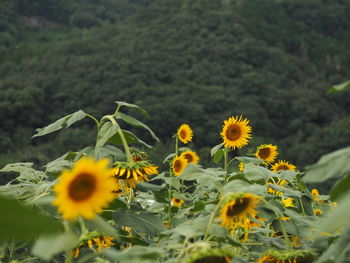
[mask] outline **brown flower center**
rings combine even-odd
[[[184,157],[187,159],[188,163],[194,162],[193,161],[193,156],[191,154],[187,153],[188,154],[184,154]]]
[[[236,199],[234,204],[228,207],[226,214],[228,217],[232,217],[236,216],[240,214],[246,210],[249,204],[250,200],[249,198],[245,197],[243,198],[238,198]]]
[[[280,165],[277,167],[277,171],[280,170],[289,170],[289,167],[288,166],[283,164],[284,165]]]
[[[180,203],[181,201],[181,199],[176,198],[174,199],[175,203]]]
[[[185,139],[187,136],[187,135],[186,131],[182,129],[180,132],[180,137],[181,139]]]
[[[208,256],[203,258],[195,260],[194,263],[227,263],[231,261],[231,258],[227,256]]]
[[[259,150],[258,155],[261,159],[265,159],[269,157],[271,152],[270,148],[263,148]]]
[[[173,165],[174,169],[174,171],[177,173],[181,171],[182,167],[182,162],[180,160],[176,160],[174,163],[174,167]]]
[[[96,180],[94,176],[88,173],[83,172],[77,176],[73,180],[69,185],[68,190],[68,194],[71,199],[78,202],[83,201],[87,199],[93,194],[96,189]]]
[[[240,138],[241,136],[241,129],[238,124],[233,124],[229,126],[226,131],[226,136],[230,141],[234,141]]]

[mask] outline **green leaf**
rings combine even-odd
[[[247,163],[245,166],[244,173],[247,179],[251,181],[256,181],[269,178],[272,177],[274,177],[274,173],[269,170],[269,169],[255,165],[251,163]]]
[[[215,146],[211,149],[211,156],[213,157],[216,152],[221,149],[224,144],[225,143],[220,143],[222,144],[219,144]]]
[[[55,122],[43,128],[40,128],[36,129],[36,134],[31,138],[42,136],[59,130],[63,128],[67,128],[71,126],[72,124],[85,118],[87,113],[83,112],[85,111],[79,110],[58,120]]]
[[[337,202],[337,207],[336,207],[330,211],[320,220],[319,225],[320,223],[319,231],[322,232],[332,233],[336,231],[338,229],[340,229],[346,226],[350,226],[349,224],[350,220],[350,193],[345,195],[342,199]]]
[[[350,88],[350,80],[345,82],[344,83],[332,86],[328,91],[329,94],[331,94],[345,91],[345,90]]]
[[[224,151],[226,150],[223,149],[218,150],[213,156],[213,160],[215,164],[216,162],[216,164],[220,162],[220,161],[224,155]]]
[[[0,171],[1,172],[15,172],[20,174],[16,179],[16,180],[21,181],[25,181],[36,180],[44,176],[44,173],[40,171],[38,171],[32,168],[33,164],[34,163],[11,163],[13,164],[8,164],[3,168]]]
[[[349,172],[348,176],[337,181],[335,185],[333,187],[330,193],[330,199],[333,201],[335,201],[339,199],[345,194],[349,192],[350,188],[350,174]]]
[[[133,247],[120,251],[119,251],[113,248],[107,249],[109,250],[104,251],[105,256],[114,262],[126,263],[135,262],[160,262],[159,260],[162,256],[164,253],[163,249],[155,247],[135,246],[131,246]]]
[[[115,228],[113,227],[101,217],[98,215],[96,215],[94,219],[90,221],[100,232],[104,234],[109,235],[117,239],[119,239],[119,236]]]
[[[130,227],[136,231],[144,233],[155,236],[165,229],[164,228],[163,223],[159,216],[153,213],[146,211],[137,211],[121,209],[118,209],[113,216],[115,222],[120,226],[126,226]]]
[[[100,148],[113,136],[117,133],[118,127],[117,125],[114,125],[110,122],[105,122],[100,129],[97,136],[97,139],[95,148]]]
[[[137,109],[140,113],[144,115],[145,117],[150,118],[149,114],[143,109],[137,105],[129,103],[118,101],[114,102],[117,103],[119,108],[120,107],[124,106],[126,107],[133,108]]]
[[[138,128],[143,128],[147,130],[154,139],[155,139],[158,143],[159,139],[154,133],[147,125],[140,121],[132,117],[127,115],[120,112],[119,111],[116,115],[116,118],[121,119],[130,125],[131,125]]]
[[[79,242],[79,240],[75,235],[66,233],[58,233],[60,234],[52,235],[48,235],[42,236],[36,241],[32,250],[32,253],[36,256],[44,260],[49,260],[56,254],[61,253],[59,252],[69,251],[75,247]]]
[[[131,143],[140,143],[149,148],[151,148],[153,147],[149,145],[140,139],[134,134],[131,132],[126,130],[122,130],[123,133],[126,140],[128,144]],[[115,145],[122,145],[122,142],[120,137],[118,133],[117,133],[107,141]]]
[[[7,199],[0,196],[0,211],[3,211],[3,216],[0,217],[0,240],[4,240],[12,238],[19,240],[24,240],[33,238],[42,234],[48,234],[58,232],[63,230],[62,226],[59,222],[52,219],[42,214],[38,211],[30,207],[22,205],[21,203],[16,200]]]
[[[321,157],[319,161],[315,164],[311,166],[307,167],[306,173],[303,179],[304,182],[311,183],[319,183],[331,178],[336,178],[344,176],[346,173],[350,172],[350,146],[325,155]]]

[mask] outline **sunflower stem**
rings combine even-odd
[[[175,153],[177,157],[178,155],[178,135],[176,135],[175,149]]]
[[[303,215],[305,216],[306,215],[303,203],[299,195],[298,197],[302,211]]]
[[[120,127],[116,120],[115,120],[113,115],[108,115],[104,117],[108,119],[112,122],[111,123],[117,127],[117,131],[121,139],[125,152],[127,158],[127,162],[133,162],[132,156],[130,150],[130,149],[127,143],[124,135],[121,128]]]
[[[226,149],[224,149],[224,170],[226,174],[225,176],[225,178],[228,172],[228,153]]]
[[[209,233],[211,230],[212,225],[215,217],[220,208],[222,203],[225,198],[223,197],[222,197],[211,216],[209,221],[207,227],[204,237],[204,241],[206,241],[208,238]]]
[[[172,170],[170,166],[169,171],[169,179],[168,194],[169,201],[170,203],[168,208],[169,224],[170,226],[171,210],[171,198],[172,200],[171,186],[170,182],[172,174]]]
[[[70,234],[72,233],[71,224],[68,220],[64,220],[63,223],[64,229],[66,234]],[[72,254],[70,250],[66,250],[65,255],[66,253],[65,263],[71,263],[72,261]]]
[[[285,227],[283,223],[281,217],[284,215],[279,213],[273,209],[272,210],[277,218],[278,221],[280,225],[281,229],[285,242],[286,248],[287,246],[288,251],[292,250],[292,245],[288,237],[288,235]],[[269,206],[271,205],[264,199],[262,199],[263,202]]]
[[[86,116],[90,118],[95,122],[98,129],[99,131],[99,128],[100,124],[96,118],[91,115],[87,113],[85,113]]]
[[[79,222],[81,229],[83,235],[87,234],[89,232],[88,229],[87,229],[85,224],[82,218],[80,216],[79,218]]]

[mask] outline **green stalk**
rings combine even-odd
[[[100,124],[96,118],[89,114],[85,113],[87,117],[91,118],[96,124],[98,129],[99,129]]]
[[[65,233],[69,234],[72,233],[71,227],[71,223],[69,221],[65,220],[64,219],[63,224],[65,232]],[[65,252],[66,256],[65,263],[70,263],[74,262],[72,260],[72,254],[70,250],[68,250]]]
[[[305,216],[306,215],[303,203],[299,195],[298,197],[302,211],[303,215]]]
[[[121,139],[125,152],[127,159],[128,162],[133,162],[132,156],[130,150],[130,149],[127,143],[124,135],[119,125],[116,120],[115,120],[113,116],[109,115],[103,117],[109,119],[113,125],[115,125],[117,127],[117,131]]]
[[[178,155],[178,136],[176,135],[175,149],[175,153],[177,157]]]
[[[273,211],[274,213],[277,218],[281,228],[285,242],[286,247],[287,245],[288,251],[292,250],[292,245],[288,237],[288,235],[285,227],[281,219],[280,218],[284,215],[277,213],[274,209]],[[261,199],[264,200],[262,201],[269,205],[269,204],[265,199]]]
[[[226,149],[224,149],[224,170],[227,175],[228,169],[228,153]]]
[[[213,213],[212,214],[207,226],[207,228],[204,236],[204,240],[205,242],[208,238],[209,233],[211,229],[214,219],[221,206],[222,203],[225,198],[225,195],[224,198],[223,196],[217,205]]]

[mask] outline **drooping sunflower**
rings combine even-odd
[[[78,246],[73,250],[74,255],[74,259],[75,258],[79,257],[80,253],[80,250],[84,248],[97,249],[98,252],[101,252],[103,248],[107,249],[116,244],[113,241],[114,238],[110,236],[106,236],[101,234],[96,231],[94,231],[89,233],[82,237],[80,241]]]
[[[187,159],[183,156],[177,156],[179,157],[174,158],[172,162],[172,169],[175,175],[178,176],[181,174],[188,164],[188,163]]]
[[[188,124],[182,124],[179,128],[177,132],[178,137],[182,143],[186,144],[192,141],[193,133],[192,129],[191,128]]]
[[[185,263],[229,263],[234,256],[235,255],[232,249],[233,248],[224,247],[222,248],[207,248],[201,249],[190,254],[185,261]]]
[[[181,154],[181,156],[183,156],[188,162],[189,163],[198,164],[199,160],[199,156],[195,152],[191,151],[186,151]]]
[[[294,171],[296,170],[296,166],[292,165],[294,164],[290,164],[286,161],[280,160],[274,164],[271,169],[272,169],[273,172],[277,172],[281,170],[287,170]]]
[[[245,220],[249,217],[255,218],[257,212],[255,209],[261,198],[255,195],[247,193],[239,193],[237,194],[232,194],[226,201],[221,209],[221,212],[219,218],[222,219],[221,225],[229,229],[233,227],[235,224],[239,223],[243,225]]]
[[[137,183],[142,182],[149,181],[148,176],[158,174],[158,167],[151,164],[147,161],[143,161],[131,162],[115,162],[113,165],[113,175],[116,179],[118,183],[123,183],[127,188],[132,187],[130,188],[135,188]]]
[[[182,204],[183,206],[184,200],[182,199],[176,198],[172,198],[171,203],[171,205],[176,207],[181,208]]]
[[[88,219],[92,219],[92,218],[112,201],[115,199],[115,194],[112,192],[120,190],[118,186],[111,175],[112,170],[108,167],[109,163],[109,159],[104,159],[97,161],[91,158],[86,158],[84,157],[75,163],[72,169],[63,171],[57,183],[54,187],[54,192],[56,193],[56,197],[52,204],[58,207],[58,211],[62,214],[63,218],[72,220],[79,216],[82,216]]]
[[[258,158],[265,161],[264,163],[268,164],[274,162],[278,154],[277,147],[277,146],[269,144],[264,144],[266,145],[260,145],[257,149],[255,155]]]
[[[240,117],[236,116],[237,117],[231,117],[228,119],[224,121],[222,132],[220,133],[224,141],[224,147],[227,148],[239,149],[248,144],[248,139],[252,138],[251,137],[251,134],[252,128],[248,125],[249,121],[248,119],[244,119],[241,115]]]
[[[306,250],[296,250],[282,251],[270,249],[270,250],[266,251],[262,257],[256,262],[261,263],[287,263],[291,262],[296,263],[313,262],[313,258],[314,258],[312,251]]]

